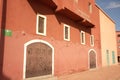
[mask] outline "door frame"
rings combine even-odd
[[[23,79],[26,79],[26,74],[25,76],[26,70],[26,54],[27,46],[33,43],[34,43],[38,42],[43,43],[47,45],[52,48],[52,75],[50,76],[54,76],[54,48],[51,44],[46,41],[37,39],[33,39],[35,40],[31,40],[25,43],[24,46],[24,58],[23,62],[24,60],[23,64],[24,62],[23,67]],[[47,75],[46,74],[46,76],[47,76]]]
[[[94,51],[94,52],[96,56],[96,68],[92,68],[95,69],[98,67],[97,62],[97,54],[95,50],[94,49],[90,49],[88,52],[88,69],[90,69],[91,71],[90,64],[90,52],[93,51]]]

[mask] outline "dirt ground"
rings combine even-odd
[[[86,71],[78,73],[68,75],[60,76],[56,79],[59,80],[120,80],[120,66],[118,63],[117,65],[109,66],[97,69],[93,70]]]

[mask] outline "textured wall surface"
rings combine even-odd
[[[25,75],[24,68],[25,70],[24,57],[25,51],[24,44],[32,40],[42,40],[49,43],[50,44],[54,47],[54,75],[57,76],[65,74],[75,73],[75,72],[87,70],[89,69],[89,52],[90,50],[94,50],[97,56],[96,61],[97,62],[96,67],[101,67],[101,59],[100,46],[99,19],[98,20],[99,15],[98,11],[95,5],[94,0],[89,0],[93,5],[93,12],[91,15],[88,11],[88,2],[89,1],[85,0],[86,1],[80,0],[79,4],[81,4],[79,9],[81,10],[83,14],[82,13],[83,18],[88,17],[91,22],[91,23],[95,25],[93,29],[88,27],[82,26],[72,20],[68,17],[58,14],[56,14],[54,10],[53,10],[49,7],[43,4],[38,0],[15,0],[13,1],[7,0],[6,18],[5,29],[11,30],[12,32],[12,36],[5,36],[4,44],[5,44],[4,48],[3,65],[3,74],[11,80],[22,80]],[[38,13],[47,17],[47,21],[46,36],[37,35],[36,32],[36,23],[37,13]],[[63,36],[64,24],[66,24],[70,26],[70,41],[65,41]],[[86,44],[84,45],[81,44],[80,33],[81,30],[85,32],[86,37]],[[93,47],[90,44],[90,34],[94,35],[95,39],[95,43]],[[61,0],[56,0],[56,4],[59,6],[62,4]],[[57,4],[58,1],[59,4]],[[85,5],[82,4],[85,3]],[[63,0],[66,1],[68,0]]]
[[[112,52],[116,53],[115,54],[115,63],[117,63],[117,49],[116,45],[117,47],[116,40],[116,36],[115,27],[115,23],[106,15],[105,14],[103,11],[99,10],[100,16],[100,28],[101,40],[101,44],[102,58],[102,65],[105,66],[115,64],[113,63],[113,59],[112,55],[113,57]]]

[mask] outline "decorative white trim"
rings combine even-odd
[[[93,48],[94,44],[94,35],[91,35],[90,38],[90,44]],[[92,43],[93,43],[93,44],[92,45]]]
[[[46,16],[42,15],[38,13],[37,16],[36,20],[37,18],[36,23],[36,34],[46,36],[46,30],[47,20]],[[39,18],[40,17],[44,18],[44,33],[42,33],[38,32],[38,28]]]
[[[23,64],[24,62],[23,69],[23,79],[27,78],[26,77],[25,72],[26,74],[26,54],[27,46],[30,44],[38,42],[46,44],[50,47],[52,48],[52,76],[54,76],[54,47],[49,43],[43,40],[35,39],[33,40],[31,40],[24,44],[24,60]],[[47,76],[47,75],[46,74],[46,76]],[[41,77],[42,77],[42,76],[41,75]]]
[[[70,26],[65,24],[64,25],[64,40],[69,41],[70,41]],[[65,27],[68,27],[68,39],[65,38]]]
[[[85,32],[83,31],[80,32],[80,39],[81,37],[80,41],[81,39],[81,44],[84,44],[85,46],[86,41],[85,36]],[[82,33],[83,35],[83,42],[82,39]]]
[[[90,68],[90,52],[93,51],[95,52],[96,58],[96,68],[94,68],[95,70],[98,66],[97,61],[97,54],[95,50],[94,49],[90,49],[88,52],[88,69],[92,70]]]

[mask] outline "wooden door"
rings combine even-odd
[[[52,48],[45,44],[44,43],[36,42],[37,43],[33,43],[27,46],[26,55],[26,78],[35,77],[39,76],[52,75]]]
[[[96,68],[96,55],[94,51],[92,51],[89,53],[90,63],[90,70],[92,68]]]

